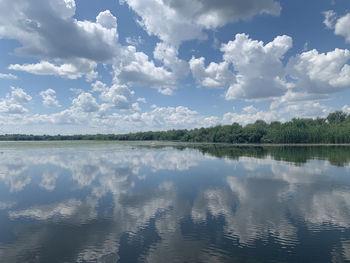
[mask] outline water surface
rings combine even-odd
[[[153,143],[53,142],[0,142],[0,262],[345,262],[350,261],[350,147],[342,146],[253,147],[197,144]]]

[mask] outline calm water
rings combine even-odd
[[[11,143],[1,142],[0,147],[0,262],[239,262],[350,262],[350,147],[229,147],[221,146],[149,143],[47,142],[23,143]]]

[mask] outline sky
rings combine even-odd
[[[186,129],[236,123],[246,125],[259,119],[267,121],[287,121],[293,118],[308,118],[325,117],[331,112],[338,110],[350,113],[350,0],[344,0],[190,0],[0,0],[0,134],[71,134],[124,133],[153,130]]]

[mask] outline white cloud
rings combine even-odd
[[[60,125],[65,124],[65,125],[69,124],[76,125],[83,125],[80,127],[82,127],[81,131],[86,131],[88,127],[84,127],[84,124],[88,124],[88,116],[89,118],[88,112],[84,112],[82,108],[77,105],[77,107],[73,108],[72,107],[64,110],[58,113],[55,113],[51,115],[36,115],[29,121],[32,123],[44,123]],[[93,104],[92,109],[95,110]]]
[[[114,71],[114,83],[124,84],[130,86],[150,88],[156,89],[161,93],[165,95],[172,95],[174,91],[178,87],[177,80],[185,77],[188,75],[189,71],[188,63],[178,58],[178,50],[173,46],[163,43],[158,43],[154,51],[154,58],[162,62],[164,66],[156,66],[154,62],[143,52],[137,52],[135,47],[131,46],[125,47],[123,50],[123,56],[119,59],[117,59],[113,65]]]
[[[52,59],[63,59],[61,60],[83,58],[98,62],[107,61],[119,52],[117,42],[118,38],[116,22],[108,10],[99,14],[97,17],[98,22],[80,21],[74,18],[76,8],[74,0],[37,0],[35,4],[30,4],[24,0],[13,1],[11,0],[4,0],[0,2],[0,37],[5,38],[13,39],[20,42],[22,46],[16,49],[16,54],[38,57],[45,60]]]
[[[283,100],[280,104],[279,102],[279,98],[273,101],[270,107],[270,110],[260,110],[253,106],[255,105],[250,105],[243,108],[241,113],[235,112],[229,112],[224,114],[222,120],[222,124],[231,124],[234,122],[244,125],[253,123],[257,120],[263,120],[267,122],[278,121],[284,122],[285,121],[292,118],[307,118],[326,117],[332,110],[331,108],[318,102],[313,99],[312,95],[308,97],[311,99],[309,101],[305,98],[296,99],[290,95],[286,96],[282,96]]]
[[[294,89],[299,92],[305,92],[319,94],[317,93],[324,94],[331,93],[339,91],[349,87],[350,83],[350,67],[347,63],[350,58],[350,50],[336,49],[327,53],[319,53],[316,49],[302,53],[290,59],[287,68],[288,72],[296,81]]]
[[[136,47],[139,46],[144,43],[144,41],[141,36],[136,37],[138,38],[134,37],[126,37],[125,42],[128,44]]]
[[[212,61],[206,68],[205,66],[205,57],[197,58],[192,57],[189,63],[190,64],[190,68],[195,79],[199,86],[203,87],[214,88],[225,88],[229,87],[233,83],[234,83],[236,79],[234,74],[229,68],[229,64],[225,61],[218,64]]]
[[[8,98],[6,99],[12,103],[22,104],[29,103],[32,99],[32,97],[26,93],[23,89],[19,88],[17,88],[11,87],[11,94],[8,94],[6,98]]]
[[[198,38],[204,39],[205,36],[200,25],[198,25],[194,22],[189,20],[183,15],[172,8],[163,1],[149,0],[120,0],[121,3],[127,3],[142,19],[138,21],[150,35],[155,35],[165,42],[178,45],[183,41]]]
[[[115,29],[117,26],[117,21],[116,17],[113,16],[109,10],[107,10],[103,12],[100,12],[98,16],[96,18],[96,22],[105,28],[110,29]]]
[[[336,21],[336,14],[333,10],[329,10],[324,12],[323,13],[325,17],[323,22],[328,29],[334,29]]]
[[[136,111],[140,110],[138,103],[132,103],[134,92],[130,90],[124,85],[118,85],[116,84],[109,88],[103,83],[98,81],[91,85],[98,88],[99,95],[99,99],[107,103],[99,104],[94,96],[90,93],[82,91],[72,101],[72,106],[57,113],[49,114],[37,114],[26,117],[23,121],[24,124],[40,124],[44,125],[48,124],[61,125],[63,124],[68,127],[68,125],[74,125],[75,133],[78,129],[82,129],[80,133],[94,133],[101,132],[101,129],[107,130],[115,127],[116,123],[120,122],[122,118],[120,114],[112,113],[112,109]],[[53,96],[56,94],[50,90],[44,92],[42,96]],[[132,127],[131,123],[128,128]],[[88,132],[89,130],[93,132]]]
[[[343,16],[339,18],[338,18],[336,13],[332,10],[330,10],[323,12],[323,13],[325,17],[323,22],[326,26],[329,30],[330,29],[334,30],[334,34],[337,35],[343,36],[345,38],[346,42],[350,43],[350,13],[348,13]]]
[[[286,103],[297,104],[296,101],[310,101],[310,106],[318,100],[329,98],[329,93],[337,92],[346,89],[350,86],[350,65],[346,63],[350,60],[350,51],[346,49],[337,49],[324,53],[320,53],[316,50],[307,51],[290,58],[286,66],[284,65],[283,60],[286,53],[292,46],[292,38],[288,36],[277,36],[272,42],[265,44],[261,41],[252,40],[245,34],[237,34],[234,40],[222,45],[221,50],[223,53],[223,61],[219,63],[211,62],[206,68],[205,63],[205,58],[192,58],[189,62],[192,74],[199,86],[212,88],[228,87],[225,98],[228,100],[237,99],[251,100],[272,99],[271,109],[276,109],[279,105]],[[324,109],[319,112],[325,112],[329,109]]]
[[[28,112],[28,110],[22,105],[29,103],[32,99],[32,97],[26,93],[23,89],[11,87],[11,93],[6,95],[5,99],[0,100],[0,112],[4,113],[13,114],[22,114]]]
[[[132,108],[132,101],[134,94],[134,92],[130,90],[127,86],[123,85],[114,84],[111,88],[106,88],[100,95],[100,99],[109,103],[111,103],[110,104],[112,108],[121,109],[128,109]]]
[[[206,37],[203,29],[214,29],[222,26],[228,23],[243,19],[247,19],[257,14],[263,14],[279,15],[281,8],[278,2],[271,0],[256,0],[236,1],[221,0],[213,2],[209,0],[196,0],[192,1],[180,0],[167,0],[163,1],[151,0],[120,0],[121,3],[126,3],[142,18],[138,21],[150,35],[156,35],[162,40],[177,46],[183,41],[194,39],[202,39]]]
[[[16,104],[10,104],[5,101],[0,101],[0,112],[4,113],[13,114],[22,114],[28,112],[28,110],[24,107],[22,105]]]
[[[92,92],[101,92],[105,90],[106,90],[107,86],[106,84],[100,81],[95,81],[95,82],[91,84],[92,88]]]
[[[61,106],[57,100],[56,98],[56,94],[55,90],[51,89],[47,89],[47,90],[40,92],[40,96],[41,96],[43,100],[43,104],[44,106],[53,108],[57,107],[61,107]]]
[[[137,100],[138,102],[147,103],[147,102],[146,98],[138,98]]]
[[[118,42],[117,21],[116,17],[108,10],[99,13],[96,18],[96,22],[78,20],[74,18],[76,7],[74,0],[36,0],[36,4],[29,5],[25,0],[12,1],[6,0],[0,2],[0,37],[17,40],[21,45],[14,54],[39,58],[40,62],[29,64],[11,64],[8,69],[28,72],[39,75],[51,75],[71,79],[84,77],[90,82],[98,77],[96,70],[98,63],[112,64],[115,71],[115,83],[141,87],[154,88],[164,94],[172,94],[177,87],[177,78],[184,77],[188,74],[188,63],[179,59],[177,49],[170,45],[157,45],[154,56],[166,66],[157,66],[145,53],[136,51],[134,46],[123,46]]]
[[[321,117],[325,117],[332,111],[329,107],[318,102],[312,101],[299,101],[297,102],[290,102],[285,105],[279,111],[280,115],[284,114],[289,115],[292,119],[293,117],[300,118],[310,118]]]
[[[2,119],[0,114],[0,124],[3,124],[5,120],[6,124],[12,123],[16,126],[20,122],[24,127],[28,128],[27,133],[41,133],[43,127],[49,126],[52,130],[54,134],[71,134],[73,129],[75,133],[115,133],[119,134],[123,133],[154,130],[189,129],[215,126],[221,124],[230,124],[237,122],[243,125],[253,123],[257,120],[265,120],[266,122],[279,121],[283,122],[294,117],[309,117],[314,118],[320,116],[326,116],[332,109],[316,101],[288,101],[269,110],[262,110],[257,108],[252,105],[246,107],[240,112],[227,112],[221,116],[205,115],[200,114],[199,112],[184,106],[172,107],[159,107],[154,105],[151,110],[144,112],[139,112],[139,107],[138,103],[131,103],[127,111],[123,110],[118,112],[112,110],[116,109],[110,101],[99,105],[88,95],[82,93],[74,101],[73,105],[69,108],[65,109],[58,113],[40,115],[40,114],[22,116],[20,115],[10,115],[6,120]]]
[[[8,74],[0,73],[0,79],[17,79],[17,76],[12,74]]]
[[[176,107],[155,107],[152,111],[134,115],[132,120],[128,116],[125,120],[137,121],[141,123],[142,130],[153,129],[162,130],[188,128],[203,127],[207,127],[212,126],[218,123],[218,118],[213,118],[200,115],[197,111],[195,111],[183,106]]]
[[[162,67],[157,67],[154,62],[149,60],[148,56],[142,52],[136,52],[135,47],[129,46],[125,51],[125,58],[124,56],[120,64],[114,64],[115,75],[114,79],[115,83],[120,83],[142,87],[152,88],[156,89],[163,94],[167,95],[171,95],[176,87],[177,89],[176,77],[173,72],[168,71]]]
[[[100,114],[105,105],[108,111],[111,107],[110,103],[100,105],[100,111],[88,112],[89,106],[85,110],[82,102],[74,102],[72,107],[61,112],[48,115],[36,115],[30,117],[30,124],[58,124],[74,125],[75,132],[88,133],[87,127],[93,133],[100,131],[115,133],[124,133],[132,131],[134,132],[138,131],[159,130],[180,129],[185,128],[187,129],[213,126],[219,124],[220,120],[218,117],[210,116],[204,116],[195,111],[183,106],[173,107],[155,107],[150,111],[141,113],[137,111],[138,105],[132,104],[130,109],[134,112],[127,111],[120,113]],[[87,106],[91,103],[85,103]]]
[[[338,19],[335,25],[335,31],[334,31],[336,35],[340,35],[344,37],[346,41],[346,42],[350,43],[350,13],[349,13]]]
[[[350,114],[350,106],[349,105],[345,105],[342,107],[342,111],[348,114]]]
[[[85,74],[86,79],[90,81],[97,77],[98,73],[94,71],[97,65],[95,62],[89,60],[83,59],[76,59],[68,63],[62,64],[58,66],[47,61],[41,61],[40,63],[19,65],[19,64],[10,65],[8,69],[19,71],[23,71],[34,74],[39,75],[52,75],[61,77],[65,78],[74,79],[80,78]]]
[[[166,67],[171,69],[177,78],[185,78],[189,73],[189,67],[187,62],[178,58],[178,52],[177,48],[171,45],[167,44],[163,42],[161,42],[156,45],[154,52],[154,58],[158,60],[163,62],[163,63]]]
[[[99,110],[99,106],[97,103],[95,98],[89,93],[84,92],[86,93],[81,93],[77,98],[73,99],[72,105],[78,109],[82,110],[84,112],[95,112]]]
[[[76,8],[75,0],[71,0],[55,1],[49,0],[50,5],[54,12],[60,17],[64,19],[67,19],[71,17],[75,14]]]
[[[257,112],[258,110],[253,106],[255,105],[250,105],[245,107],[244,106],[243,111],[249,114],[253,114]]]
[[[276,111],[259,111],[255,109],[253,112],[252,109],[250,109],[246,108],[245,112],[241,113],[231,112],[225,113],[223,116],[222,122],[225,124],[231,124],[235,122],[241,124],[241,125],[245,125],[253,123],[257,120],[263,120],[267,122],[275,121],[278,120],[282,120],[282,118],[278,112]]]
[[[277,36],[272,42],[265,44],[261,41],[252,40],[245,34],[237,34],[234,41],[230,41],[226,44],[222,45],[221,51],[224,52],[224,61],[231,63],[236,71],[236,83],[231,85],[226,94],[226,100],[235,99],[239,98],[244,99],[257,99],[275,97],[283,95],[288,87],[285,78],[285,72],[282,60],[285,54],[292,46],[292,38],[288,36]]]
[[[273,110],[277,109],[278,107],[287,105],[291,103],[302,103],[305,101],[325,100],[329,98],[329,94],[322,94],[308,93],[307,91],[301,92],[296,92],[290,89],[282,96],[278,98],[275,98],[270,105],[270,109]]]

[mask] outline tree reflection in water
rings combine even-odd
[[[350,214],[350,147],[340,146],[328,146],[318,147],[304,146],[292,147],[282,146],[274,147],[209,145],[162,143],[158,144],[136,143],[66,143],[62,145],[54,143],[44,144],[2,144],[2,157],[0,161],[0,218],[2,225],[0,232],[0,262],[7,262],[123,262],[146,261],[152,262],[177,261],[239,261],[246,260],[295,262],[299,260],[323,262],[349,260]]]

